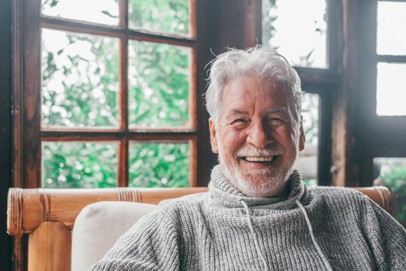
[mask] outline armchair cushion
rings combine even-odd
[[[79,214],[75,221],[72,234],[72,253],[71,270],[74,271],[88,270],[90,266],[102,258],[105,254],[114,244],[118,238],[143,216],[155,209],[156,205],[131,202],[113,202],[99,202],[87,205]]]

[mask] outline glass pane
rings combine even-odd
[[[377,20],[377,50],[378,54],[397,55],[406,55],[406,3],[396,2],[384,2],[378,1]]]
[[[119,120],[118,111],[118,97],[119,85],[118,78],[119,60],[118,49],[119,43],[118,39],[44,29],[42,29],[42,126],[73,127],[118,127]]]
[[[188,0],[173,0],[169,1],[155,0],[129,0],[129,24],[130,28],[135,28],[149,31],[190,36],[190,9]]]
[[[296,66],[323,68],[327,68],[328,65],[327,60],[326,46],[327,42],[326,0],[315,0],[311,1],[295,0],[262,0],[263,7],[262,22],[262,38],[264,46],[271,46],[288,59]]]
[[[150,142],[146,143],[138,142],[132,142],[130,145],[130,153],[129,174],[130,178],[129,182],[129,186],[136,187],[189,187],[190,157],[190,145],[187,143],[160,143]]]
[[[304,132],[306,137],[305,148],[302,152],[299,153],[299,157],[297,167],[301,174],[307,186],[313,186],[317,185],[318,157],[318,149],[319,127],[319,95],[315,94],[305,93],[303,96],[303,104],[302,111]]]
[[[58,17],[75,20],[90,22],[109,25],[118,25],[119,19],[119,15],[118,0],[42,0],[42,14],[47,16]]]
[[[165,127],[186,126],[190,125],[189,118],[189,94],[191,75],[190,65],[192,52],[190,48],[148,42],[130,41],[129,46],[129,120],[130,126],[145,127],[155,128],[156,127]]]
[[[117,182],[117,159],[118,143],[107,142],[99,143],[67,142],[42,142],[42,163],[43,167],[42,172],[42,186],[46,188],[98,188],[115,187]]]
[[[377,68],[377,111],[376,109],[377,114],[381,116],[385,116],[406,115],[406,108],[405,104],[406,100],[406,64],[400,64],[378,63]]]
[[[376,158],[373,160],[374,166],[374,171],[376,178],[374,181],[374,185],[382,185],[386,186],[391,189],[392,193],[393,202],[393,215],[402,225],[406,227],[406,158]]]

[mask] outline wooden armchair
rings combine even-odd
[[[123,201],[156,204],[163,200],[177,197],[188,194],[207,191],[207,188],[125,188],[103,189],[32,189],[10,188],[8,196],[7,229],[10,235],[18,237],[24,235],[28,235],[28,252],[16,253],[14,261],[21,262],[22,254],[27,257],[27,263],[21,264],[27,267],[29,271],[40,270],[70,270],[71,262],[72,231],[76,218],[82,209],[89,204],[101,201]],[[355,188],[365,194],[386,210],[391,212],[391,192],[385,187],[372,187],[368,188]]]

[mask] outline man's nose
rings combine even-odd
[[[262,122],[252,122],[248,130],[247,143],[253,145],[258,148],[264,148],[273,141],[270,131]]]

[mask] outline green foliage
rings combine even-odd
[[[42,0],[42,6],[46,6],[53,7],[57,6],[59,2],[59,0]]]
[[[263,43],[266,45],[270,45],[271,41],[275,34],[276,30],[275,26],[274,28],[274,23],[277,18],[277,16],[273,15],[273,13],[276,7],[276,0],[269,0],[269,2],[264,2],[263,8],[262,21],[262,35]],[[275,51],[279,49],[274,47]]]
[[[393,200],[394,210],[394,214],[397,220],[405,226],[406,226],[406,167],[397,166],[393,166],[379,177],[378,176],[379,183],[390,188],[393,194],[394,202]]]
[[[87,188],[94,187],[98,188],[105,187],[115,187],[117,180],[117,144],[111,143],[78,143],[44,142],[42,147],[43,163],[43,187],[48,188]]]
[[[316,187],[317,185],[317,180],[315,179],[303,179],[305,186],[310,188],[312,187]]]
[[[120,65],[119,50],[119,39],[92,35],[52,30],[44,28],[42,32],[43,41],[42,52],[42,127],[84,128],[98,128],[102,127],[117,128],[119,124],[119,69]],[[189,97],[192,54],[191,48],[148,42],[129,40],[128,78],[128,101],[129,126],[132,130],[141,127],[172,127],[187,126],[190,120]],[[43,163],[42,177],[43,187],[58,188],[112,187],[117,184],[118,143],[72,142],[45,142],[42,147]],[[190,147],[189,143],[153,142],[132,142],[130,146],[130,159],[129,166],[130,186],[145,187],[164,186],[184,187],[189,186],[190,162]],[[130,27],[144,30],[185,36],[190,34],[190,24],[189,1],[181,0],[160,1],[156,0],[129,0],[129,21]],[[42,0],[43,8],[50,9],[60,4],[58,0]],[[116,17],[108,10],[100,10],[107,17]]]
[[[129,97],[130,115],[129,117],[131,125],[146,127],[161,127],[184,126],[189,120],[189,84],[190,65],[189,63],[191,54],[190,49],[174,46],[144,42],[132,41],[130,44],[130,65],[129,78],[130,84]]]
[[[43,126],[80,127],[118,127],[118,69],[119,65],[118,48],[118,40],[87,35],[68,33],[50,30],[43,30],[44,40],[42,66],[42,80]],[[57,48],[50,42],[61,37],[64,39]]]
[[[137,142],[130,145],[130,178],[129,185],[136,187],[185,187],[189,186],[189,144],[185,143],[145,143]]]
[[[190,24],[189,1],[185,0],[129,0],[129,24],[131,28],[144,29],[148,31],[184,35],[188,35],[190,31]]]
[[[264,46],[269,46],[280,52],[284,49],[286,49],[289,42],[289,40],[277,41],[279,34],[284,29],[276,28],[275,26],[280,20],[280,16],[291,16],[285,13],[281,14],[281,7],[284,0],[267,0],[269,1],[263,0],[262,3],[262,38]],[[306,49],[307,51],[301,51],[299,46],[295,52],[290,51],[289,55],[284,55],[289,59],[295,62],[294,65],[296,66],[311,67],[316,66],[315,62],[316,58],[325,57],[320,55],[316,50],[316,47]],[[315,26],[312,30],[320,35],[318,36],[324,37],[327,32],[317,25],[318,20],[314,20]],[[296,20],[291,20],[292,24],[298,23],[294,21]],[[309,6],[309,8],[313,8],[314,7]]]
[[[276,4],[276,0],[268,0],[268,1],[271,6],[275,6]]]

